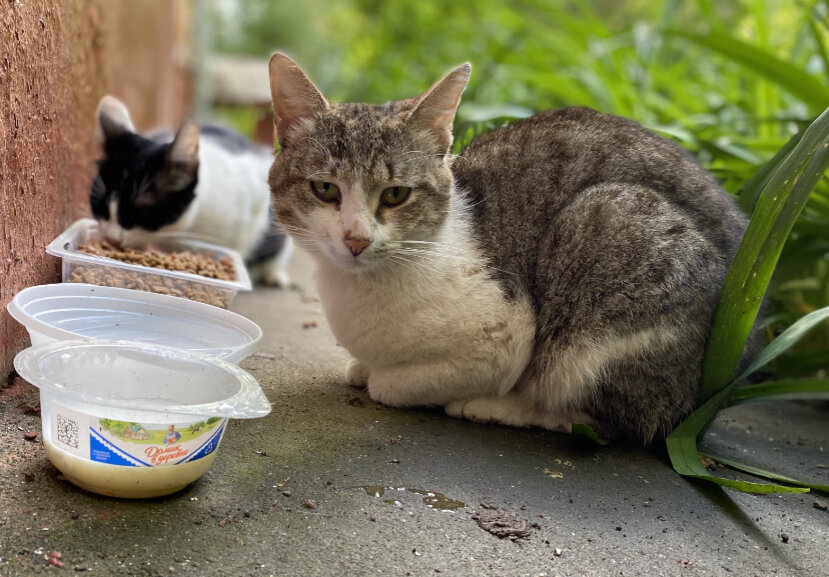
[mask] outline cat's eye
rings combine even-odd
[[[396,206],[402,204],[409,196],[411,192],[411,187],[394,186],[386,189],[381,193],[380,200],[382,205],[390,207]]]
[[[335,185],[327,182],[319,181],[311,181],[310,186],[313,193],[321,200],[325,202],[337,202],[340,198],[340,193],[339,188]]]

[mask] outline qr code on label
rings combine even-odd
[[[57,413],[57,440],[62,443],[77,449],[79,441],[79,426],[77,422]]]

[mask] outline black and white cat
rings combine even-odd
[[[269,149],[256,146],[229,129],[211,126],[199,128],[190,121],[185,122],[176,134],[160,131],[142,135],[137,133],[125,105],[112,96],[105,96],[99,103],[97,114],[98,135],[104,153],[90,191],[90,204],[93,215],[99,222],[102,237],[116,243],[139,244],[149,241],[156,232],[185,232],[197,238],[231,248],[243,255],[254,281],[284,287],[290,286],[287,266],[294,242],[280,230],[272,214],[267,176],[274,155]]]

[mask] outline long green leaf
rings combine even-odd
[[[810,313],[799,319],[789,327],[772,342],[759,353],[754,360],[736,380],[742,380],[750,375],[779,356],[795,344],[809,331],[816,326],[829,318],[829,307],[826,307]]]
[[[784,146],[780,148],[776,154],[759,169],[751,179],[746,182],[739,192],[739,205],[746,214],[751,214],[754,210],[758,199],[761,193],[773,175],[800,141],[806,129],[804,128],[790,138]]]
[[[801,488],[742,481],[734,481],[710,475],[697,458],[697,441],[711,420],[731,393],[745,378],[764,365],[772,361],[791,347],[809,331],[829,318],[829,306],[802,317],[779,335],[773,342],[763,349],[754,361],[740,376],[718,392],[677,426],[665,441],[674,470],[681,475],[693,477],[749,493],[796,493],[805,492]],[[829,392],[829,381],[802,380],[788,382],[788,388],[782,382],[746,387],[737,391],[734,404],[758,399],[760,392],[764,390],[767,395],[775,394],[779,391],[791,394],[807,391],[820,393]],[[741,465],[742,469],[754,474],[762,474],[762,469],[753,468],[749,470],[747,465]],[[791,479],[771,476],[775,480],[807,485]],[[824,491],[821,485],[816,487]]]
[[[726,487],[749,493],[797,493],[808,492],[808,488],[730,480],[711,475],[708,470],[703,467],[698,458],[697,437],[713,417],[736,384],[736,382],[725,388],[696,410],[667,437],[666,442],[670,460],[675,471],[684,476],[688,476],[708,481]]]
[[[829,70],[829,53],[823,40],[823,35],[819,29],[816,18],[808,18],[807,21],[815,44],[823,62],[824,70]],[[812,9],[815,16],[818,11],[816,7]]]
[[[829,486],[805,482],[785,476],[763,469],[718,456],[712,455],[705,453],[700,454],[714,461],[719,462],[732,468],[746,472],[756,476],[768,478],[777,481],[794,484],[814,490],[818,490],[824,492],[829,492]]]
[[[698,404],[710,398],[731,380],[740,358],[786,238],[807,200],[811,191],[829,165],[829,107],[807,129],[797,146],[774,173],[764,188],[736,256],[723,285],[703,363],[703,381],[698,397]]]
[[[666,440],[669,457],[675,470],[682,475],[691,476],[746,492],[760,493],[803,492],[808,489],[787,487],[778,485],[750,483],[739,481],[733,481],[712,476],[700,463],[698,457],[697,442],[708,424],[731,393],[746,377],[790,348],[810,330],[829,317],[829,306],[802,317],[788,328],[761,352],[750,366],[736,379],[716,393],[676,427]],[[744,399],[750,397],[752,392],[749,387],[749,392],[743,394]]]
[[[738,388],[728,402],[730,406],[759,401],[774,400],[791,400],[821,398],[829,398],[829,379],[782,379]]]
[[[823,109],[829,101],[829,88],[815,77],[778,58],[773,54],[752,45],[719,32],[713,32],[707,35],[700,35],[676,29],[668,29],[666,33],[678,36],[715,51],[769,79],[781,88],[790,92],[817,110]]]

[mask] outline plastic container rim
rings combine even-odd
[[[226,418],[259,418],[271,413],[271,406],[258,382],[251,374],[237,366],[216,356],[185,350],[176,347],[120,340],[97,340],[93,341],[72,340],[44,343],[27,348],[17,354],[14,359],[14,367],[20,376],[43,392],[77,401],[94,407],[125,409],[139,412],[160,413],[158,409],[146,409],[136,405],[135,400],[111,401],[104,403],[91,399],[80,393],[64,389],[61,383],[44,375],[38,366],[40,359],[52,354],[63,352],[70,353],[74,350],[93,348],[130,350],[159,357],[176,357],[189,361],[196,360],[223,370],[231,375],[239,383],[239,390],[227,399],[195,405],[178,404],[165,407],[164,412],[184,415],[205,416],[218,416]],[[233,403],[246,406],[245,410],[236,410]]]
[[[207,284],[229,290],[252,290],[252,284],[242,257],[235,250],[175,233],[161,233],[155,236],[160,241],[170,241],[189,246],[201,252],[212,252],[217,255],[228,256],[233,260],[238,279],[234,281],[215,279],[192,273],[164,269],[128,263],[115,259],[81,252],[67,247],[75,243],[79,233],[97,226],[95,219],[78,219],[45,247],[46,252],[51,255],[69,261],[81,262],[91,265],[113,267],[148,274],[154,274]]]
[[[115,300],[129,300],[137,302],[174,300],[169,303],[157,302],[152,305],[172,310],[184,310],[188,312],[199,313],[208,311],[215,317],[224,320],[220,317],[233,318],[251,329],[242,331],[252,336],[251,341],[241,346],[222,348],[229,353],[220,357],[241,355],[245,358],[255,351],[264,334],[260,326],[246,317],[232,311],[183,297],[109,286],[83,283],[55,283],[44,285],[37,285],[25,288],[18,292],[6,306],[10,316],[28,329],[49,336],[61,337],[65,341],[70,340],[92,342],[99,342],[103,340],[68,331],[45,322],[27,313],[21,300],[28,294],[53,290],[57,293],[68,292],[77,294],[57,294],[42,298],[57,298],[65,296],[88,296],[86,292],[116,293],[112,295],[97,295],[93,297]],[[204,314],[199,316],[209,316]]]

